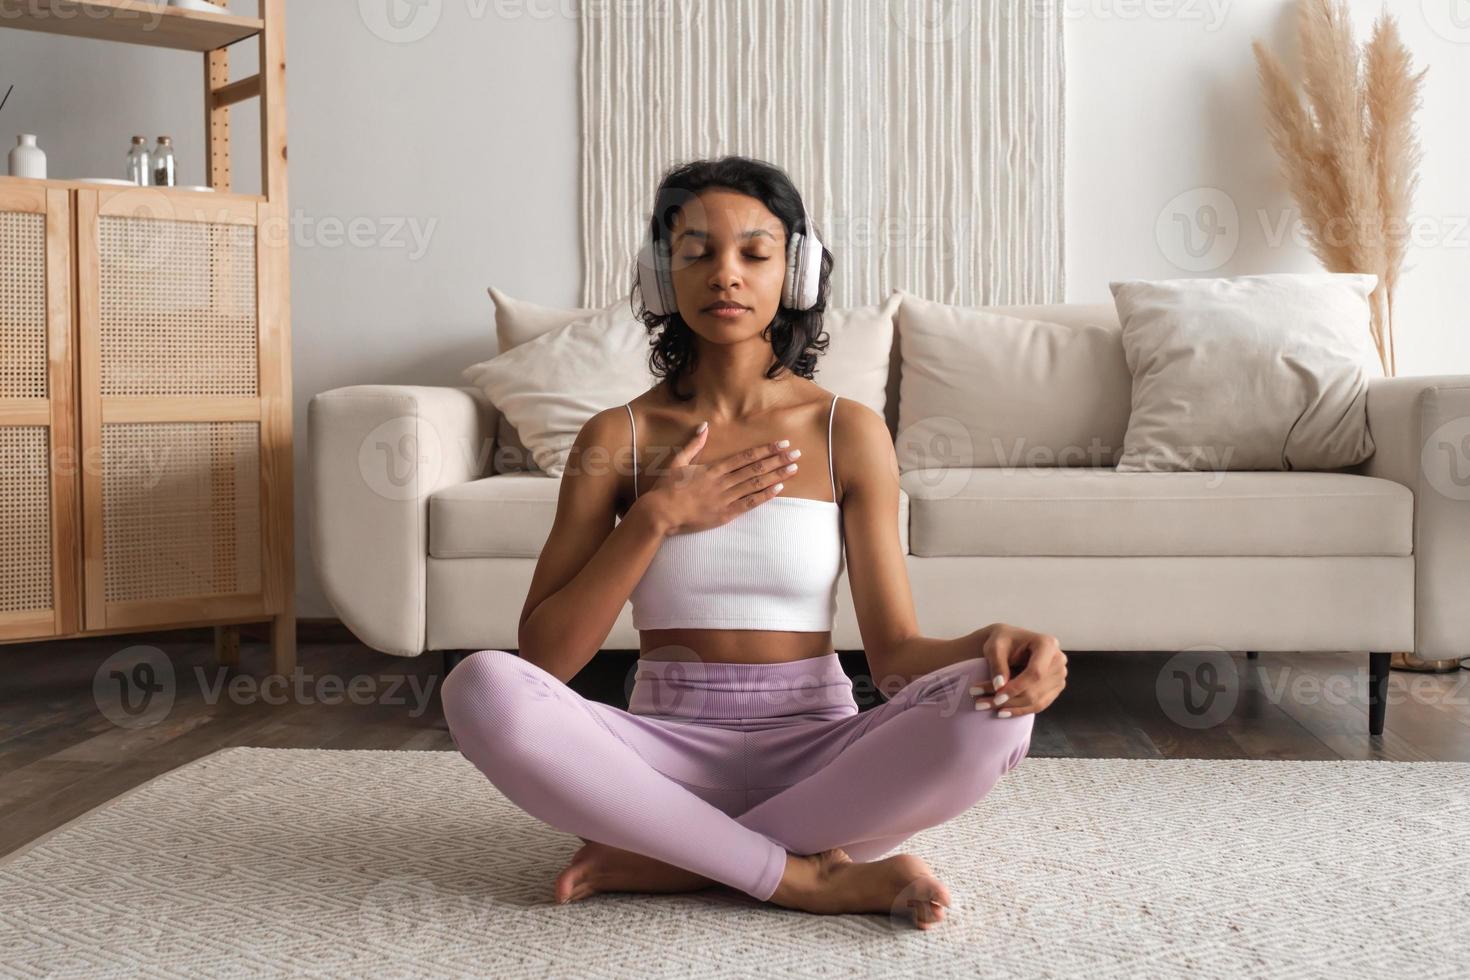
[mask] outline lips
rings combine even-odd
[[[718,303],[704,307],[705,312],[727,313],[742,312],[746,311],[748,308],[739,304],[729,303]]]

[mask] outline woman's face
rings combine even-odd
[[[755,198],[731,190],[714,188],[701,192],[678,211],[671,229],[671,272],[680,315],[696,334],[714,343],[733,343],[758,335],[772,322],[779,308],[785,272],[786,234],[782,221]]]

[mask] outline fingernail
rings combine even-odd
[[[773,489],[779,492],[783,488],[784,484],[779,482],[774,485]]]
[[[708,425],[708,421],[702,421],[699,425],[697,429],[697,433],[702,433],[707,429]]]
[[[993,679],[993,686],[998,689],[1000,687],[1005,683],[1005,678],[1001,675],[996,675]]]
[[[1011,713],[1007,710],[1002,710],[997,713],[997,717],[1002,718],[1007,718],[1011,717]]]
[[[1008,694],[1002,693],[997,695],[994,699],[994,704],[999,705],[1005,702],[1008,698]]]
[[[986,701],[977,701],[975,705],[975,710],[983,710],[992,707],[991,703]]]
[[[784,448],[790,445],[790,441],[786,439],[782,439],[776,444],[778,448]]]
[[[979,695],[987,693],[981,685],[974,685],[969,688],[969,693],[972,695]]]

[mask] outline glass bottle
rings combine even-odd
[[[134,183],[143,186],[148,186],[152,182],[151,159],[145,136],[133,136],[127,158],[127,178]]]
[[[176,185],[175,158],[171,138],[167,136],[160,136],[152,154],[151,163],[153,176],[152,185],[171,187]]]

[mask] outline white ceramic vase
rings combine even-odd
[[[37,137],[32,134],[23,134],[18,137],[18,144],[9,152],[9,171],[11,176],[25,178],[46,179],[46,154],[37,146]]]

